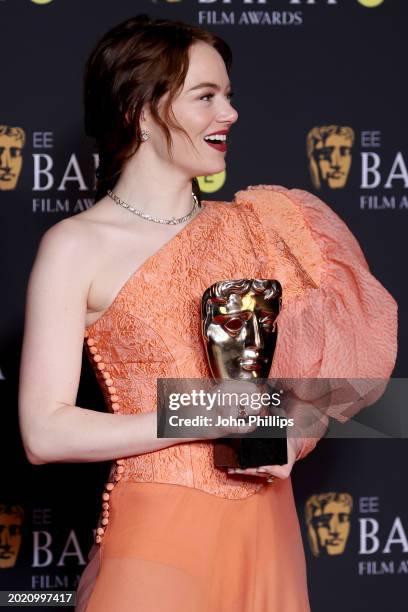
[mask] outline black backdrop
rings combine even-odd
[[[94,149],[83,133],[81,92],[84,63],[98,37],[117,22],[141,12],[198,23],[224,36],[235,53],[232,74],[235,106],[241,115],[231,134],[225,177],[202,179],[205,199],[230,200],[234,193],[249,184],[270,183],[306,189],[321,197],[343,218],[360,241],[373,273],[399,302],[399,354],[394,376],[404,377],[407,367],[407,294],[405,278],[405,253],[408,207],[408,182],[406,52],[407,3],[403,0],[320,0],[209,1],[89,0],[84,2],[61,0],[0,0],[1,82],[0,125],[20,129],[9,132],[0,127],[0,213],[2,217],[2,337],[0,371],[2,394],[2,419],[0,519],[4,503],[20,508],[22,536],[12,536],[15,555],[9,562],[0,555],[0,589],[75,589],[93,539],[108,463],[32,466],[25,459],[18,432],[17,392],[26,285],[40,237],[50,225],[93,204]],[[401,468],[407,447],[404,440],[326,440],[321,441],[314,452],[294,467],[293,480],[307,559],[312,612],[350,610],[381,612],[389,605],[394,612],[408,609],[405,600],[408,565],[408,497]],[[350,530],[343,554],[313,556],[308,541],[304,512],[307,499],[326,492],[348,493],[354,499]],[[324,126],[351,127],[355,137],[353,144],[342,141],[352,156],[350,171],[341,187],[323,184],[319,190],[311,180],[305,141],[310,130]],[[77,405],[103,410],[103,400],[85,360]],[[1,527],[0,546],[6,546],[9,532]],[[7,165],[18,173],[15,182],[7,179]],[[337,162],[329,156],[329,166]]]

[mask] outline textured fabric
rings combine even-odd
[[[283,287],[283,304],[278,320],[279,335],[270,378],[347,377],[389,378],[394,366],[396,353],[396,302],[372,275],[357,242],[339,216],[310,192],[263,184],[236,193],[233,203],[206,201],[201,212],[131,275],[105,313],[85,331],[85,346],[110,411],[120,414],[134,414],[156,410],[156,379],[170,377],[201,378],[210,377],[201,338],[200,323],[200,300],[205,289],[214,282],[231,278],[276,278]],[[115,591],[123,591],[112,580],[121,570],[153,580],[170,580],[179,565],[179,555],[170,548],[181,542],[193,564],[194,552],[206,555],[207,563],[223,568],[222,557],[213,552],[215,533],[230,559],[244,555],[243,566],[225,566],[225,581],[232,580],[232,570],[237,570],[243,581],[243,593],[234,601],[232,590],[225,605],[208,588],[207,567],[191,571],[190,581],[185,581],[188,564],[177,577],[190,596],[204,602],[202,610],[259,612],[273,611],[302,612],[308,609],[302,551],[290,479],[272,486],[255,477],[229,474],[213,466],[213,441],[201,441],[174,445],[161,450],[114,460],[105,493],[94,545],[78,591],[78,611],[83,612],[97,574],[96,592],[89,609],[93,612],[109,591],[112,603]],[[183,607],[167,593],[160,608],[142,597],[140,608],[128,602],[142,596],[142,577],[116,607],[103,608],[111,610],[201,610]],[[169,520],[173,520],[175,535],[167,544],[150,526],[155,550],[166,557],[149,556],[149,540],[143,540],[145,548],[138,549],[143,522],[156,519],[171,530]],[[173,502],[188,515],[192,508],[212,509],[203,532],[208,536],[200,537],[200,522],[195,528],[171,511]],[[240,535],[259,510],[266,539],[275,534],[260,548],[253,547],[250,539]],[[298,460],[311,452],[324,430],[319,422],[303,440]],[[248,604],[254,578],[249,570],[260,558],[265,568],[257,576],[261,595]],[[239,508],[235,537],[228,536],[226,516]],[[282,562],[287,572],[284,602],[275,568]],[[114,556],[106,542],[109,535],[109,542],[120,542]],[[117,498],[128,500],[126,511],[115,505]],[[170,513],[161,518],[161,498]],[[345,420],[333,407],[330,416]],[[217,607],[204,607],[215,596]],[[133,494],[140,505],[133,507]],[[287,519],[293,527],[282,527]],[[146,507],[153,516],[144,516]],[[271,510],[277,502],[280,511]],[[259,528],[256,520],[251,532]],[[294,535],[288,539],[290,528]]]

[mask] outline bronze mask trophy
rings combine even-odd
[[[201,330],[209,366],[213,379],[240,379],[254,382],[258,379],[267,379],[270,371],[277,340],[277,325],[275,321],[280,311],[282,290],[280,283],[276,280],[262,279],[221,280],[207,288],[202,297],[201,306]],[[287,463],[287,439],[282,437],[268,438],[245,437],[233,438],[221,438],[215,441],[214,450],[214,464],[218,467],[237,467],[244,468]]]

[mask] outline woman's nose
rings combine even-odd
[[[238,118],[238,113],[236,109],[231,105],[230,101],[226,100],[223,107],[220,111],[218,117],[218,121],[223,122],[234,123]]]
[[[231,123],[232,123],[236,122],[238,118],[238,113],[235,108],[233,108],[230,104],[227,113],[227,119],[225,119]]]

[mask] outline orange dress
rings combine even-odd
[[[104,314],[85,331],[85,345],[109,409],[119,416],[156,410],[156,379],[169,377],[210,378],[200,333],[200,300],[205,288],[217,281],[232,278],[276,278],[283,286],[283,303],[278,322],[279,336],[270,377],[359,377],[388,378],[393,370],[396,353],[396,302],[371,273],[357,241],[336,214],[319,199],[306,191],[262,184],[237,193],[232,203],[207,200],[195,218],[133,273]],[[266,484],[263,478],[230,474],[213,466],[213,441],[185,442],[143,455],[119,457],[112,464],[109,480],[104,489],[101,512],[93,546],[77,590],[76,612],[308,612],[309,608],[304,552],[290,478]],[[303,438],[298,460],[311,452],[319,438]]]

